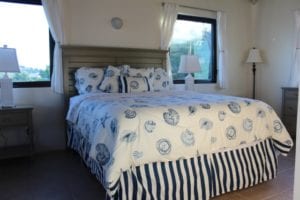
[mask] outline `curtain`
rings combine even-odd
[[[166,50],[168,50],[173,33],[174,25],[177,19],[178,7],[179,6],[174,3],[164,3],[163,8],[163,13],[161,27],[161,49]],[[172,84],[172,69],[169,54],[168,52],[167,57],[167,69],[171,84]]]
[[[218,68],[217,79],[217,83],[218,87],[224,89],[228,87],[227,64],[227,54],[228,54],[226,50],[227,49],[226,45],[227,39],[226,40],[227,34],[227,24],[226,26],[227,21],[227,17],[226,13],[219,11],[217,13],[217,51],[218,57],[217,64]]]
[[[55,42],[54,52],[53,59],[53,67],[51,83],[51,87],[54,92],[62,94],[64,93],[63,88],[63,78],[62,59],[62,55],[61,48],[60,44],[63,44],[65,42],[63,28],[63,13],[61,9],[61,6],[62,0],[42,0],[42,3],[44,10],[48,23],[50,31]]]
[[[298,87],[299,84],[300,86],[300,10],[296,10],[295,12],[294,10],[295,26],[295,40],[293,50],[293,61],[292,68],[290,76],[290,80],[289,85],[292,87]]]

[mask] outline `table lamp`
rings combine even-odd
[[[0,72],[5,72],[4,76],[0,79],[1,95],[1,106],[4,107],[14,107],[13,95],[12,91],[13,87],[12,80],[8,77],[7,72],[20,72],[16,53],[16,49],[12,48],[7,48],[6,44],[0,49]]]
[[[253,79],[253,89],[252,96],[254,100],[255,98],[255,77],[256,67],[256,63],[262,63],[263,61],[261,57],[259,49],[253,48],[251,49],[250,49],[248,57],[246,61],[246,63],[252,63]]]
[[[194,79],[191,73],[199,72],[201,69],[198,56],[192,55],[181,55],[179,68],[178,72],[181,73],[188,73],[188,74],[185,78],[185,89],[188,90],[193,90],[194,88]]]

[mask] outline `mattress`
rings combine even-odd
[[[204,94],[188,91],[169,91],[165,92],[118,94],[112,94],[102,93],[82,95],[71,98],[67,119],[76,132],[80,132],[80,137],[84,139],[83,145],[77,148],[84,148],[84,157],[94,171],[99,171],[99,178],[112,197],[117,192],[125,191],[121,184],[125,174],[131,174],[136,169],[152,163],[166,163],[207,157],[207,163],[214,163],[213,155],[217,155],[221,152],[235,151],[241,149],[250,149],[256,145],[267,142],[271,148],[270,152],[277,151],[285,156],[293,145],[292,141],[286,129],[276,114],[272,107],[261,101],[238,97],[209,94]],[[261,168],[260,176],[267,176],[263,181],[275,176],[275,171],[273,176],[264,175],[265,170]],[[276,166],[277,160],[273,159],[269,167]],[[209,197],[224,193],[220,191],[206,196]],[[75,144],[73,134],[69,139],[70,143]],[[248,157],[255,160],[256,153]]]

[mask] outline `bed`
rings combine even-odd
[[[92,92],[76,95],[74,72],[81,67],[94,67],[101,68],[111,65],[117,66],[127,64],[132,68],[143,68],[154,67],[154,71],[164,67],[166,62],[166,51],[156,50],[68,46],[63,46],[64,84],[66,100],[68,107],[67,117],[68,127],[68,146],[78,152],[85,163],[107,191],[107,196],[112,199],[208,199],[232,191],[249,187],[276,177],[279,154],[286,155],[293,146],[293,142],[285,128],[272,107],[261,101],[238,97],[196,93],[191,91],[174,91],[166,90],[146,92],[123,93],[104,93]],[[119,78],[118,83],[122,82],[122,92],[127,88],[126,84],[130,79],[122,78],[123,82]],[[144,80],[146,89],[150,83]],[[135,82],[141,78],[134,77]],[[87,87],[90,92],[94,88]]]

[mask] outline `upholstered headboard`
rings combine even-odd
[[[62,46],[63,71],[64,73],[64,91],[66,99],[77,94],[75,86],[74,72],[79,68],[84,66],[89,67],[105,67],[110,65],[119,66],[117,65],[127,64],[134,68],[149,67],[159,67],[166,68],[166,55],[167,51],[163,50],[143,49],[125,48],[103,47],[97,47],[75,46]]]

